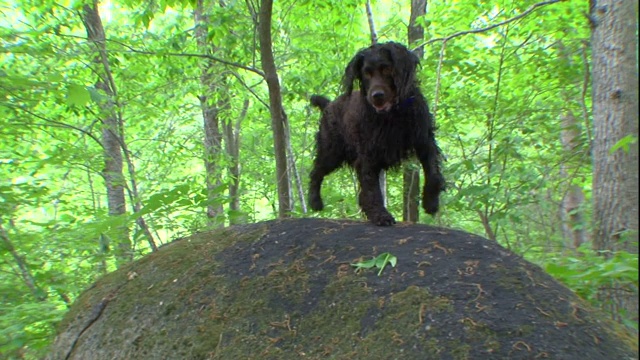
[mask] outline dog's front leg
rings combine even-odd
[[[379,174],[382,169],[378,167],[372,167],[365,161],[357,161],[355,167],[360,185],[359,204],[369,220],[373,223],[379,226],[389,226],[395,224],[395,220],[384,206],[379,180]]]
[[[440,164],[442,155],[437,145],[433,134],[429,134],[424,142],[419,143],[416,147],[416,153],[418,158],[422,165],[424,173],[425,179],[422,196],[422,206],[426,213],[433,215],[437,213],[439,209],[439,196],[441,192],[445,190],[445,181],[440,169]]]

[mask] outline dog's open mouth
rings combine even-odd
[[[373,97],[369,97],[368,101],[371,105],[376,111],[378,113],[387,112],[391,110],[393,106],[393,101],[390,100],[392,99],[386,99],[381,97],[379,98]]]
[[[374,104],[373,106],[376,111],[376,112],[380,113],[383,112],[387,112],[392,109],[392,104],[388,103],[384,103],[383,105],[379,106]]]
[[[392,109],[395,104],[395,102],[391,101],[378,101],[372,100],[374,101],[368,101],[378,114],[379,113],[388,112],[392,110]]]

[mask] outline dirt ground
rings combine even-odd
[[[60,327],[60,332],[48,359],[546,359],[638,359],[637,342],[537,267],[491,241],[464,232],[421,225],[399,224],[393,227],[377,227],[365,222],[318,219],[293,219],[265,222],[198,234],[173,242],[154,253],[100,280],[78,299]],[[352,263],[369,259],[386,252],[398,258],[395,267],[387,266],[378,277],[379,268],[355,272]]]

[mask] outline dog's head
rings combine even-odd
[[[416,86],[415,72],[419,61],[418,57],[404,46],[394,42],[387,42],[373,45],[358,52],[346,67],[343,83],[346,94],[352,94],[354,82],[358,81],[362,95],[366,97],[367,102],[378,112],[388,111],[396,104],[407,99]]]

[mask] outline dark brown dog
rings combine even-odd
[[[319,131],[317,135],[317,152],[310,178],[309,204],[313,210],[322,210],[321,185],[324,177],[345,164],[355,168],[360,185],[359,203],[369,220],[377,225],[386,226],[393,225],[396,221],[383,205],[383,199],[379,183],[380,171],[399,166],[403,160],[414,154],[418,157],[423,167],[425,179],[422,198],[422,206],[427,213],[434,214],[439,210],[439,195],[445,188],[445,182],[440,170],[441,154],[434,135],[435,127],[425,99],[419,89],[415,73],[419,61],[418,57],[401,44],[389,42],[375,45],[359,51],[346,67],[343,83],[346,92],[333,101],[318,95],[311,96],[311,103],[323,110]],[[354,82],[359,83],[360,91],[353,91]]]

